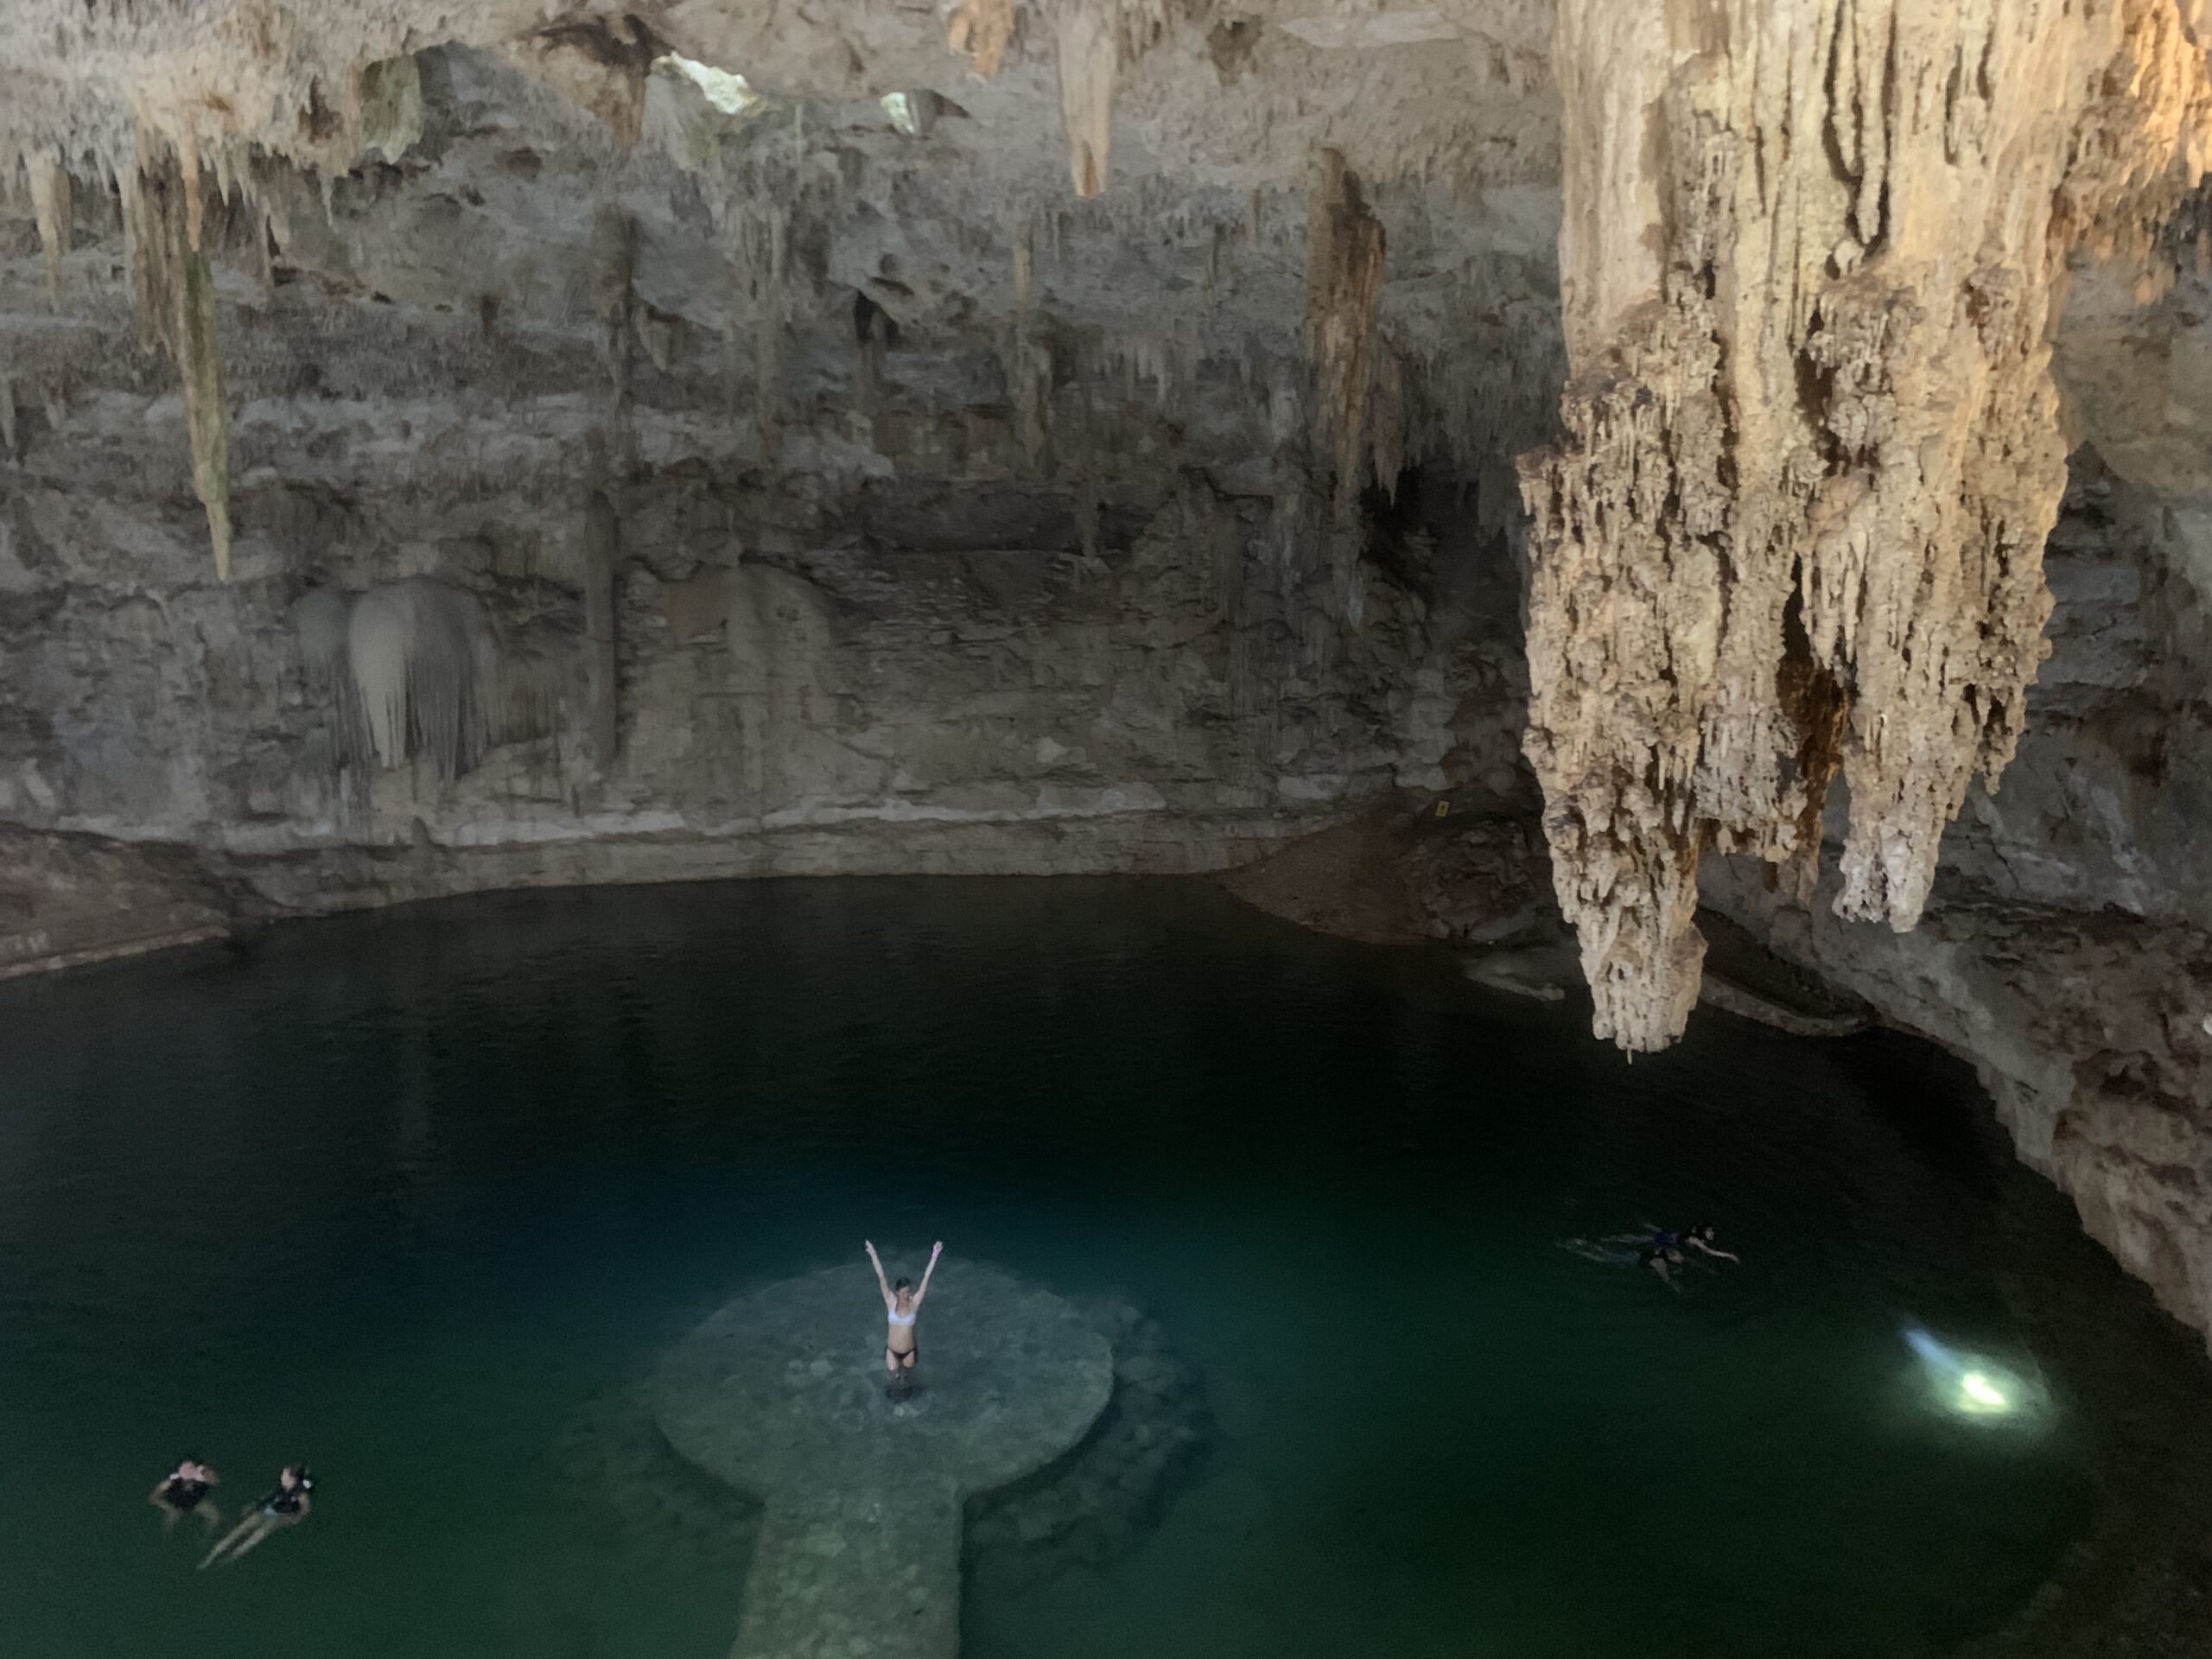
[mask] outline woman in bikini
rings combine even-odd
[[[181,1460],[175,1468],[149,1494],[149,1502],[162,1511],[164,1532],[174,1527],[181,1515],[194,1513],[211,1532],[219,1525],[219,1511],[214,1503],[207,1501],[210,1490],[219,1482],[219,1474],[204,1461],[189,1458]]]
[[[306,1519],[310,1510],[315,1480],[303,1464],[289,1464],[281,1470],[276,1488],[247,1512],[230,1534],[213,1546],[200,1564],[201,1570],[221,1560],[237,1560],[276,1531],[296,1526]]]
[[[934,1244],[918,1288],[903,1276],[894,1283],[888,1281],[874,1247],[870,1240],[863,1242],[888,1314],[885,1362],[891,1381],[887,1391],[896,1397],[912,1391],[915,1382],[914,1371],[918,1357],[916,1319],[943,1248],[941,1241]]]

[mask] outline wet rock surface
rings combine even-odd
[[[1164,1328],[1123,1303],[1078,1303],[1082,1318],[1114,1344],[1114,1387],[1111,1399],[1083,1443],[1036,1475],[970,1502],[968,1529],[968,1569],[971,1586],[988,1594],[1025,1587],[1072,1567],[1102,1567],[1138,1545],[1168,1502],[1203,1471],[1215,1431],[1200,1373],[1175,1351]]]
[[[957,1644],[957,1600],[963,1588],[991,1595],[1020,1589],[1074,1567],[1100,1567],[1139,1544],[1167,1503],[1203,1471],[1215,1430],[1198,1372],[1175,1352],[1163,1327],[1124,1302],[1092,1298],[1058,1305],[1042,1329],[1076,1345],[1081,1388],[1091,1387],[1101,1348],[1110,1351],[1109,1395],[1082,1437],[1027,1474],[965,1499],[953,1581],[922,1597],[894,1565],[887,1580],[912,1599],[906,1618]],[[678,1452],[660,1421],[671,1385],[683,1394],[722,1371],[709,1347],[670,1357],[635,1379],[611,1387],[565,1437],[558,1453],[563,1490],[596,1549],[613,1549],[691,1584],[719,1582],[728,1589],[733,1631],[752,1593],[768,1509],[756,1494]],[[911,1481],[924,1465],[938,1471],[960,1462],[959,1444],[982,1421],[944,1403],[930,1376],[903,1408],[887,1398],[880,1357],[864,1349],[879,1336],[862,1294],[855,1319],[855,1274],[839,1268],[803,1281],[767,1317],[795,1341],[833,1327],[843,1348],[837,1357],[810,1350],[796,1386],[764,1356],[752,1376],[767,1402],[824,1414],[816,1425],[837,1439],[826,1457],[841,1467],[856,1443],[882,1454],[861,1471],[862,1484],[815,1523],[852,1536],[852,1557],[880,1547],[885,1502],[874,1483]],[[1017,1331],[1020,1319],[984,1318],[971,1332],[951,1329],[961,1316],[951,1297],[932,1306],[923,1343],[926,1363],[965,1354],[988,1366],[983,1344]],[[1042,1295],[990,1270],[957,1263],[983,1299]],[[913,1428],[924,1443],[920,1458],[902,1462],[872,1435]],[[822,1440],[809,1452],[787,1445],[779,1455],[802,1457],[801,1478],[821,1475]],[[715,1437],[717,1462],[728,1446],[721,1429],[701,1430]],[[750,1479],[779,1478],[747,1462]],[[842,1549],[827,1557],[839,1572],[849,1561]]]
[[[1105,1408],[1114,1384],[1111,1347],[1060,1299],[982,1263],[943,1262],[918,1333],[919,1386],[887,1388],[880,1318],[869,1321],[849,1269],[830,1269],[764,1287],[715,1314],[664,1359],[651,1386],[656,1419],[671,1446],[691,1462],[761,1502],[762,1514],[734,1653],[744,1659],[836,1658],[875,1653],[957,1656],[964,1503],[970,1498],[1039,1471],[1081,1441]]]

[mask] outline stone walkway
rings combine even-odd
[[[960,1555],[964,1500],[1040,1470],[1081,1440],[1106,1407],[1113,1385],[1111,1346],[1063,1300],[996,1268],[950,1258],[941,1264],[919,1326],[919,1390],[899,1405],[886,1398],[881,1306],[864,1262],[772,1284],[717,1312],[668,1355],[653,1382],[655,1415],[670,1442],[682,1456],[763,1502],[762,1532],[748,1577],[734,1659],[953,1659],[959,1650]]]

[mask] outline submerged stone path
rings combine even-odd
[[[918,1331],[920,1389],[902,1404],[886,1398],[883,1308],[864,1262],[778,1282],[723,1307],[664,1358],[653,1382],[654,1413],[667,1440],[683,1457],[763,1502],[762,1529],[747,1582],[734,1659],[953,1659],[959,1650],[960,1560],[964,1500],[1040,1470],[1081,1440],[1106,1407],[1113,1388],[1112,1347],[1064,1300],[994,1267],[949,1258],[940,1265]]]

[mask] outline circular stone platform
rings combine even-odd
[[[1112,1349],[1066,1302],[996,1268],[950,1258],[940,1264],[918,1330],[918,1390],[901,1403],[886,1398],[883,1307],[864,1262],[772,1284],[718,1311],[666,1356],[652,1385],[655,1415],[665,1437],[683,1457],[763,1502],[764,1514],[734,1655],[739,1659],[951,1659],[957,1652],[963,1505],[967,1498],[1035,1472],[1082,1440],[1106,1406],[1113,1389]]]

